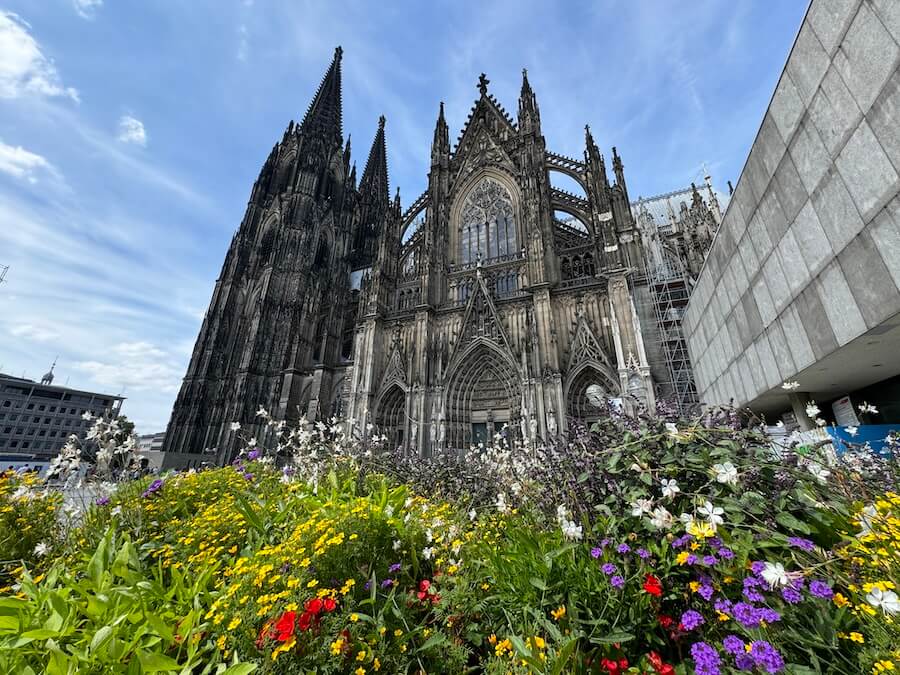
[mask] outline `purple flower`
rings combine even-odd
[[[684,546],[688,543],[693,539],[692,535],[686,534],[674,540],[670,545],[674,548],[680,548]]]
[[[743,595],[745,599],[749,602],[762,602],[766,599],[761,593],[753,588],[748,587],[743,590]]]
[[[142,497],[146,498],[153,494],[157,492],[162,488],[164,483],[162,479],[156,479],[151,482],[147,489],[142,493]]]
[[[734,552],[727,548],[719,548],[718,553],[719,557],[724,560],[732,560],[734,557]]]
[[[381,582],[381,586],[382,588],[386,588],[391,587],[394,583],[393,579],[388,578]]]
[[[615,588],[619,589],[623,588],[625,584],[625,581],[623,577],[619,575],[611,576],[610,583]]]
[[[750,655],[754,660],[757,666],[771,674],[780,672],[784,667],[784,662],[779,652],[769,643],[763,640],[759,640],[751,643]]]
[[[688,610],[683,613],[680,622],[684,629],[688,631],[694,630],[696,628],[705,623],[703,616],[698,612],[694,610]]]
[[[98,498],[95,502],[96,505],[100,506],[104,506],[109,504],[111,499],[107,496],[103,496],[105,497]]]
[[[254,474],[250,472],[244,472],[243,475],[244,478],[249,481],[252,481],[254,477]]]
[[[713,587],[707,583],[702,583],[698,590],[698,593],[704,600],[709,601],[713,595],[714,591]]]
[[[707,555],[703,557],[703,564],[707,566],[714,566],[718,562],[717,558],[713,555]]]
[[[686,561],[685,561],[687,565],[692,565],[696,564],[697,560],[697,556],[693,554],[689,554],[686,559]]]
[[[617,570],[615,565],[611,563],[606,563],[601,566],[602,572],[607,575],[611,575],[615,574]]]
[[[735,656],[745,653],[745,642],[735,635],[728,635],[723,641],[723,647],[726,652]]]
[[[623,543],[616,547],[617,552],[621,554],[626,554],[630,552],[630,547],[627,543]]]
[[[639,557],[644,560],[650,558],[650,552],[643,548],[639,548],[636,552]]]
[[[611,543],[609,539],[605,538],[601,541],[600,546],[601,548],[605,548],[607,546]]]
[[[717,651],[711,646],[704,642],[696,642],[691,647],[691,655],[695,664],[695,675],[719,675],[721,660]]]
[[[591,556],[596,559],[599,558],[602,553],[602,549],[599,547],[595,547],[591,549]]]
[[[830,599],[834,596],[834,592],[828,584],[820,580],[812,580],[809,585],[809,591],[812,596],[822,599]]]
[[[400,570],[401,568],[401,563],[398,562],[393,564],[388,568],[388,572],[392,574]]]
[[[765,567],[765,561],[756,561],[751,564],[751,569],[753,573],[757,575],[761,574]]]
[[[790,546],[806,551],[812,551],[814,548],[814,543],[810,540],[804,538],[796,537],[789,537],[788,542]]]
[[[719,598],[715,601],[714,606],[715,610],[722,613],[729,614],[732,610],[732,602],[724,598]]]
[[[261,456],[262,452],[259,448],[255,448],[255,449],[249,452],[247,456],[248,460],[252,461],[257,459]]]
[[[774,623],[780,621],[781,615],[776,611],[767,607],[761,607],[756,610],[756,613],[759,620],[768,623]]]
[[[754,669],[755,663],[753,658],[750,654],[746,653],[735,655],[735,665],[738,670],[745,671],[750,671]]]
[[[794,588],[790,587],[786,587],[782,589],[781,595],[783,599],[787,602],[791,604],[797,604],[802,600],[802,596],[800,592]]]
[[[752,605],[742,602],[738,602],[733,607],[734,618],[746,628],[756,628],[759,624],[759,619],[756,608]]]

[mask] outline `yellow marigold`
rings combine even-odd
[[[351,622],[357,622],[359,621],[359,617],[357,613],[352,613],[349,618]]]
[[[333,642],[331,643],[330,648],[332,655],[338,655],[341,653],[344,643],[342,638],[338,638]]]
[[[885,660],[881,660],[876,662],[873,666],[872,673],[877,674],[882,673],[888,671],[895,671],[895,664],[891,661]]]
[[[227,628],[229,631],[233,631],[235,629],[239,626],[241,622],[241,618],[235,615],[229,623]]]
[[[690,554],[686,551],[683,551],[676,556],[676,562],[680,565],[684,565],[686,562]]]
[[[399,629],[395,629],[393,634],[394,634],[395,637],[399,637],[402,636],[403,632],[402,630],[398,628]]]
[[[319,583],[317,579],[311,579],[307,584],[307,588],[315,588],[318,584]]]
[[[365,660],[367,652],[364,650],[360,650],[362,651],[359,651],[356,657],[356,661],[361,661]]]
[[[833,601],[835,605],[842,608],[848,606],[850,603],[848,599],[842,594],[838,592],[834,594]]]
[[[379,659],[375,656],[372,666],[374,671],[379,671],[380,669],[380,664],[381,666]]]
[[[551,610],[551,615],[554,619],[558,621],[562,619],[566,614],[566,607],[563,605],[555,610]]]
[[[364,668],[360,666],[354,671],[354,675],[365,675],[366,672]]]

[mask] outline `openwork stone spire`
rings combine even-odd
[[[386,204],[389,200],[389,189],[385,134],[385,118],[382,114],[379,119],[379,123],[360,183],[360,192],[373,201]]]
[[[320,134],[326,138],[333,138],[340,142],[342,138],[341,66],[342,49],[339,45],[335,50],[333,59],[301,124],[301,132],[313,134]]]

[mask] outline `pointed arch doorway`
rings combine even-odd
[[[491,340],[481,339],[475,342],[462,354],[448,379],[445,388],[445,407],[447,419],[447,432],[446,445],[448,449],[463,450],[481,443],[488,445],[495,434],[506,428],[507,439],[511,441],[518,436],[522,401],[520,381],[518,372],[510,357],[503,353]]]
[[[403,446],[407,442],[406,433],[406,391],[396,383],[387,388],[380,397],[376,406],[376,411],[374,423],[376,432],[387,437],[387,447],[392,449]]]

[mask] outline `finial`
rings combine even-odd
[[[444,116],[444,102],[440,100],[439,107],[439,116],[442,117]]]
[[[379,129],[384,129],[386,120],[385,116],[382,114],[379,118],[378,122],[379,124]]]
[[[340,45],[335,48],[334,58],[337,60],[341,60],[343,51],[341,46]]]
[[[479,77],[479,85],[478,83],[479,90],[482,96],[485,96],[487,93],[487,86],[490,82],[486,77],[485,73],[481,73]]]

